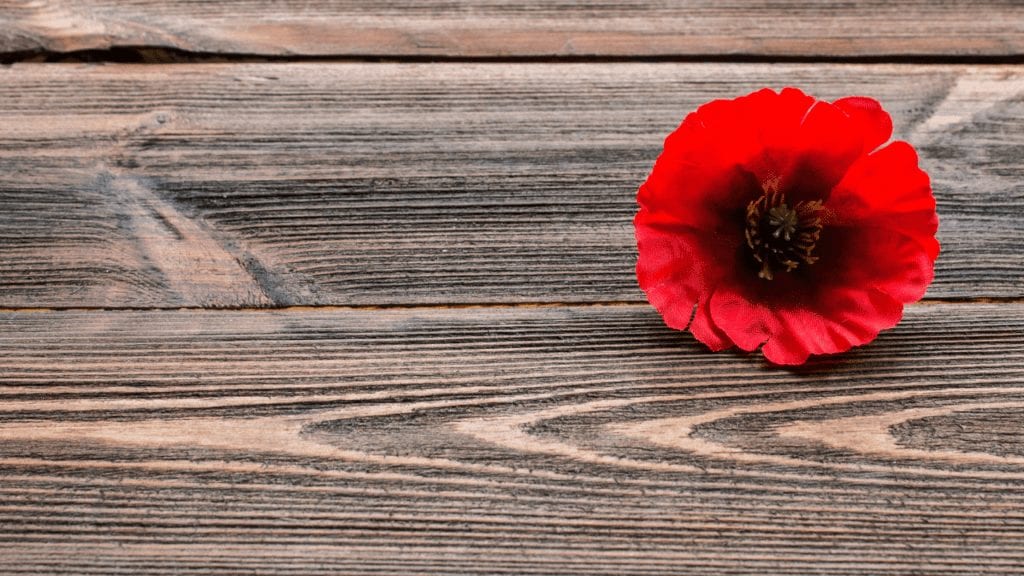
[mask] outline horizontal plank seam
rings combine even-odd
[[[885,64],[944,65],[953,64],[992,65],[1024,64],[1024,53],[1000,54],[996,55],[947,53],[919,54],[833,55],[779,55],[748,53],[718,54],[685,53],[657,55],[593,55],[570,54],[489,56],[419,55],[378,53],[356,54],[307,54],[271,55],[237,52],[205,52],[155,46],[115,46],[107,49],[67,51],[37,50],[0,52],[0,64],[7,65],[24,62],[39,63],[124,63],[162,65],[173,64],[228,63],[337,63],[357,62],[374,63],[384,62],[407,63],[700,63],[797,63],[820,64]]]
[[[446,310],[455,309],[554,308],[617,307],[648,307],[647,302],[626,300],[609,300],[605,301],[573,302],[551,302],[545,301],[529,302],[451,303],[447,304],[427,303],[407,303],[360,305],[315,305],[214,307],[192,306],[141,306],[107,307],[72,306],[42,307],[0,307],[0,313],[28,313],[105,311],[117,312],[164,311],[198,311],[273,312],[298,312],[314,310],[327,311],[357,310],[426,309]],[[1024,297],[982,297],[980,298],[926,298],[908,306],[921,306],[975,304],[1024,304]]]

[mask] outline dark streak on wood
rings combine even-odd
[[[1020,298],[1024,284],[1021,161],[1024,156],[1024,77],[1018,67],[855,65],[700,65],[696,64],[514,65],[293,64],[289,65],[109,66],[18,65],[0,72],[0,169],[5,177],[0,190],[0,307],[115,307],[428,304],[535,302],[643,301],[633,276],[634,248],[631,225],[635,191],[658,154],[662,138],[691,110],[708,99],[735,96],[764,85],[798,85],[826,99],[861,93],[878,97],[893,114],[899,135],[918,146],[938,198],[943,248],[930,298]]]
[[[1019,452],[1019,416],[1024,406],[1024,305],[911,306],[904,323],[868,347],[794,371],[771,369],[759,357],[708,353],[688,336],[666,329],[648,306],[476,310],[188,312],[64,312],[0,314],[0,569],[4,574],[179,573],[426,574],[710,574],[737,573],[868,575],[1008,573],[1024,562],[1024,459]]]
[[[169,48],[212,55],[455,56],[695,56],[763,55],[768,56],[903,56],[1024,55],[1024,9],[1019,2],[1000,0],[912,0],[895,3],[879,0],[840,3],[818,0],[780,3],[767,0],[693,0],[686,2],[595,0],[585,2],[425,1],[409,2],[354,0],[225,0],[217,2],[126,0],[63,0],[59,2],[8,2],[0,11],[0,52],[44,51],[56,53],[124,47]]]

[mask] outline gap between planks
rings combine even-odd
[[[649,307],[647,303],[639,301],[612,301],[573,302],[512,302],[435,304],[431,303],[404,303],[369,305],[307,305],[268,307],[245,306],[231,307],[176,306],[122,307],[95,307],[85,306],[63,307],[0,307],[0,313],[97,312],[195,311],[238,312],[276,312],[343,311],[348,310],[359,311],[418,309],[450,310],[465,309],[570,308]],[[926,298],[906,306],[930,306],[976,304],[1024,304],[1024,297],[980,297],[978,298]]]
[[[601,54],[498,55],[394,54],[300,54],[272,55],[253,53],[223,53],[177,49],[153,46],[118,46],[100,50],[82,50],[65,52],[46,50],[0,52],[0,65],[23,63],[72,63],[169,65],[180,64],[259,64],[318,63],[327,64],[350,63],[463,63],[526,64],[588,63],[593,64],[637,63],[805,64],[897,64],[920,65],[1024,65],[1024,53],[998,54],[910,54],[842,55],[730,53],[717,54],[686,53],[663,55],[637,54],[627,55]]]

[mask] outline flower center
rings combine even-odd
[[[811,265],[819,259],[812,255],[822,229],[821,216],[823,205],[821,201],[801,201],[792,206],[787,203],[783,194],[776,191],[768,191],[749,204],[746,213],[746,239],[754,258],[761,266],[758,277],[771,281],[777,271],[791,272],[802,264]]]

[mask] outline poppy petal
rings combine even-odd
[[[907,142],[896,141],[864,157],[853,165],[826,201],[829,223],[837,226],[890,228],[919,239],[928,240],[929,254],[934,259],[938,253],[938,243],[933,241],[938,225],[935,201],[927,174],[918,167],[918,156]]]
[[[695,314],[689,328],[695,338],[706,345],[710,350],[717,352],[732,347],[734,344],[725,332],[724,332],[716,326],[710,316],[708,303],[706,302],[698,306]]]
[[[776,310],[776,329],[763,348],[763,353],[768,360],[776,364],[791,365],[803,364],[811,354],[830,354],[844,352],[855,346],[869,342],[875,338],[880,331],[896,325],[902,317],[903,306],[884,294],[871,290],[833,290],[829,295],[828,316],[803,308]]]
[[[848,169],[863,154],[863,138],[854,127],[851,118],[841,110],[827,102],[817,102],[807,112],[797,130],[790,161],[783,174],[780,186],[795,199],[826,199],[831,190],[845,175]]]
[[[852,125],[859,128],[864,143],[863,152],[869,153],[888,141],[892,137],[893,125],[890,115],[883,109],[878,101],[870,98],[859,96],[851,96],[834,101],[833,105],[847,114],[853,120]]]
[[[678,330],[687,329],[697,298],[701,290],[702,278],[698,272],[700,268],[687,235],[658,229],[650,226],[638,225],[636,231],[639,253],[636,269],[638,280],[649,301],[659,312],[668,326]],[[642,210],[637,219],[641,219]]]
[[[722,287],[714,292],[709,302],[710,313],[714,323],[722,332],[740,348],[747,351],[755,350],[775,331],[776,325],[774,316],[766,306],[751,301],[738,290]]]

